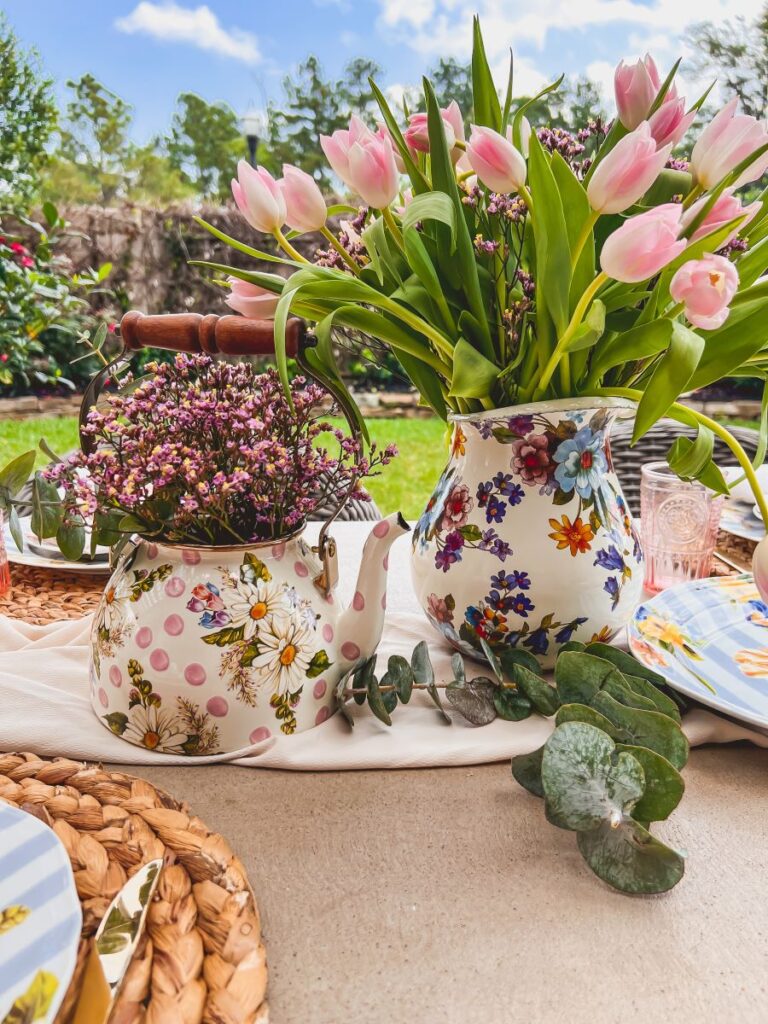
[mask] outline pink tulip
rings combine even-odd
[[[361,119],[355,115],[350,118],[349,129],[339,129],[330,136],[320,135],[321,146],[332,169],[341,180],[351,188],[355,188],[349,179],[349,160],[348,155],[351,145],[373,135]]]
[[[473,125],[470,138],[466,148],[466,153],[472,168],[484,184],[493,191],[503,193],[516,192],[525,183],[527,170],[525,160],[522,155],[510,141],[489,127]]]
[[[279,183],[286,203],[286,221],[292,229],[302,232],[320,231],[324,226],[327,218],[326,205],[319,187],[311,175],[291,165],[283,165],[283,178]]]
[[[713,330],[721,326],[729,315],[728,307],[738,288],[739,278],[736,268],[728,259],[719,255],[705,254],[702,258],[688,261],[681,266],[674,275],[670,284],[670,293],[675,302],[683,303],[685,315],[692,325],[705,330]]]
[[[358,193],[366,204],[377,209],[388,207],[399,191],[399,182],[392,144],[388,138],[369,133],[353,143],[348,149],[349,177],[348,184]]]
[[[229,307],[246,317],[257,319],[269,319],[273,318],[280,296],[248,282],[230,276],[229,283],[231,289],[230,294],[225,301]]]
[[[593,210],[602,214],[620,213],[636,203],[652,185],[664,167],[672,147],[671,143],[657,150],[648,121],[643,121],[636,129],[621,139],[597,166],[587,186],[588,199]]]
[[[648,117],[649,112],[661,86],[661,82],[658,70],[652,57],[647,53],[645,57],[630,66],[622,60],[616,68],[614,77],[615,99],[621,123],[629,130],[633,130]],[[672,87],[665,98],[674,98],[675,92]]]
[[[696,182],[705,189],[713,188],[740,163],[768,142],[768,131],[764,123],[749,115],[735,113],[738,100],[735,96],[713,119],[702,132],[693,149],[690,166]],[[768,151],[752,163],[732,185],[736,188],[759,179],[768,167]]]
[[[402,174],[406,173],[406,167],[402,157],[387,126],[382,122],[377,122],[377,133],[380,137],[388,139],[392,147],[396,165],[398,172]]]
[[[441,112],[448,147],[455,159],[459,158],[462,151],[455,146],[456,140],[464,141],[465,136],[463,118],[458,103],[454,100],[445,108]],[[409,148],[421,152],[429,152],[428,114],[423,112],[416,112],[409,117],[409,125],[404,132],[404,138]]]
[[[263,167],[253,168],[244,160],[240,160],[237,167],[238,177],[232,180],[232,190],[235,201],[240,211],[251,226],[261,232],[272,234],[284,225],[286,218],[286,207],[282,192],[274,178]]]
[[[610,278],[627,283],[637,283],[651,278],[681,253],[686,247],[686,240],[678,239],[681,229],[682,207],[678,204],[663,204],[646,212],[630,218],[607,238],[602,249],[600,259],[602,269]]]
[[[690,127],[696,117],[696,111],[685,113],[685,98],[676,98],[670,99],[668,94],[665,101],[657,111],[651,115],[649,119],[650,130],[658,148],[670,144],[674,146],[678,144]]]
[[[740,199],[733,195],[733,188],[725,190],[718,198],[699,226],[690,237],[689,241],[693,242],[723,227],[740,215],[743,219],[723,241],[719,243],[718,248],[726,245],[742,232],[746,226],[761,210],[761,203],[757,201],[743,208]],[[682,216],[682,223],[684,230],[693,221],[710,197],[705,195],[694,203]]]

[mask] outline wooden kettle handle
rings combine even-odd
[[[253,319],[232,315],[218,316],[213,314],[205,315],[194,313],[155,315],[149,315],[133,310],[126,313],[121,320],[121,336],[127,350],[134,351],[144,348],[156,348],[193,354],[200,353],[230,355],[274,355],[274,321]],[[305,329],[303,321],[295,318],[288,321],[286,332],[286,349],[289,357],[296,357]]]

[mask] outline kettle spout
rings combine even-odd
[[[388,569],[388,553],[395,540],[410,531],[410,526],[399,512],[393,514],[375,524],[364,545],[355,593],[350,607],[341,615],[338,626],[339,646],[341,657],[339,668],[343,674],[356,663],[369,657],[374,653],[382,634],[386,604],[386,585]]]

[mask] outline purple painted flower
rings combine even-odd
[[[489,500],[485,511],[487,523],[495,522],[498,523],[502,521],[506,514],[506,504],[497,497],[493,495]]]
[[[491,545],[490,550],[493,555],[503,562],[512,552],[511,547],[508,543],[497,536]]]
[[[205,611],[198,623],[205,628],[220,628],[227,625],[231,620],[230,615],[225,611]]]
[[[542,655],[546,653],[549,645],[549,639],[545,628],[540,627],[528,634],[523,641],[523,645],[528,648],[535,654]]]
[[[506,602],[506,610],[513,611],[516,615],[527,618],[528,612],[534,609],[534,605],[528,597],[522,593],[518,593],[513,597],[508,598]]]
[[[513,432],[522,436],[526,435],[532,431],[534,426],[533,416],[529,415],[519,415],[509,419],[507,425],[508,429]]]
[[[487,504],[493,490],[493,485],[491,481],[486,481],[479,484],[477,489],[476,496],[479,508],[484,508]]]
[[[617,578],[612,576],[607,579],[603,588],[611,597],[611,605],[612,609],[615,609],[618,603],[620,595],[620,586]]]
[[[555,643],[564,644],[570,641],[576,629],[582,624],[587,621],[586,617],[577,617],[576,619],[562,627],[554,636]]]
[[[624,559],[617,549],[614,545],[609,545],[608,549],[602,549],[598,551],[593,565],[598,565],[605,569],[615,571],[623,571],[625,567]]]
[[[452,531],[447,534],[443,548],[437,551],[435,555],[435,565],[444,572],[447,572],[450,566],[461,560],[462,555],[461,552],[465,542],[463,536],[457,531]]]
[[[483,419],[472,424],[484,440],[489,439],[492,435],[495,421],[492,419]]]

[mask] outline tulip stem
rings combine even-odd
[[[532,195],[525,185],[521,184],[518,188],[518,192],[525,202],[531,216],[533,219],[534,213],[534,207]]]
[[[570,321],[562,335],[559,339],[543,371],[533,395],[534,402],[542,397],[545,392],[562,356],[566,350],[569,342],[582,322],[583,317],[596,293],[608,279],[607,273],[601,271],[594,279],[584,292],[576,306]]]
[[[457,183],[461,183],[473,176],[477,173],[473,170],[469,170],[459,174],[457,177]]]
[[[274,236],[285,252],[295,261],[306,264],[310,262],[294,248],[285,236],[279,227],[274,229]]]
[[[333,234],[326,225],[322,225],[321,232],[334,249],[339,253],[344,261],[356,276],[360,276],[360,269],[356,262],[348,251]]]
[[[764,522],[768,526],[768,499],[761,488],[751,462],[742,446],[726,427],[696,410],[676,402],[668,409],[666,415],[690,427],[691,418],[710,430],[724,442],[734,455],[749,483]],[[643,392],[632,388],[595,388],[595,394],[600,396],[628,398],[639,403],[643,396]]]
[[[389,207],[387,206],[380,209],[384,220],[391,233],[396,244],[402,253],[405,253],[403,238],[401,229],[396,222]]]
[[[696,184],[684,199],[682,203],[683,209],[688,209],[697,198],[702,194],[703,190],[700,185]]]
[[[571,259],[571,267],[572,271],[575,269],[584,247],[601,213],[595,211],[591,211],[583,226],[582,230],[574,248]]]

